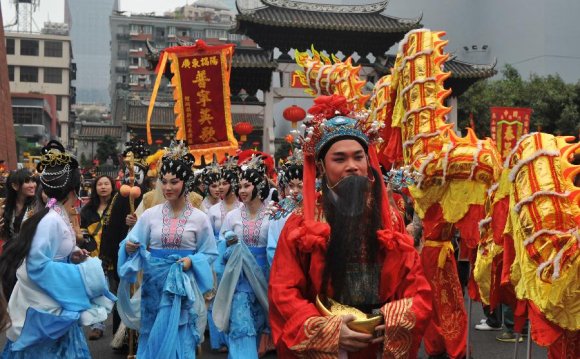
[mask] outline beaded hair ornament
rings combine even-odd
[[[383,176],[383,179],[386,184],[390,184],[393,190],[398,191],[404,188],[415,185],[418,181],[419,182],[422,176],[419,172],[410,170],[411,166],[406,166],[398,168],[393,168]]]
[[[41,149],[41,156],[40,161],[37,166],[37,170],[40,174],[39,178],[43,186],[53,189],[64,188],[69,182],[72,170],[78,168],[78,162],[74,156],[66,151],[61,143],[52,139],[46,146]],[[54,181],[59,181],[64,175],[67,179],[58,185],[54,185]],[[55,171],[50,170],[55,167],[62,167],[62,169]]]
[[[281,183],[281,185],[285,185],[291,180],[297,178],[302,180],[302,176],[304,161],[303,152],[299,149],[295,149],[295,151],[289,156],[281,167],[279,174],[279,180]]]
[[[266,166],[263,157],[258,155],[253,154],[249,160],[245,162],[241,165],[241,172],[239,176],[239,180],[243,179],[247,180],[257,187],[258,193],[262,190],[267,183],[266,172]]]
[[[165,147],[165,153],[162,158],[162,164],[159,173],[160,178],[167,173],[172,173],[179,179],[186,182],[186,188],[189,188],[190,182],[194,179],[192,167],[195,162],[194,156],[189,151],[187,144],[183,141],[172,141],[169,147]]]
[[[238,165],[238,158],[234,156],[228,156],[221,167],[221,178],[229,182],[234,189],[237,188],[238,182],[239,180],[240,168]]]
[[[147,162],[147,158],[150,154],[150,152],[145,146],[145,142],[142,140],[132,140],[125,143],[125,149],[121,156],[126,157],[131,153],[133,154],[134,164],[146,170],[149,166]]]
[[[382,142],[380,135],[380,130],[385,126],[377,121],[369,122],[368,119],[369,114],[367,110],[358,111],[354,111],[348,103],[345,97],[337,95],[330,96],[320,96],[314,100],[314,106],[308,110],[309,114],[301,127],[305,132],[303,136],[297,131],[292,131],[302,148],[304,155],[312,155],[318,158],[321,150],[330,142],[338,138],[353,138],[362,144],[367,149],[370,144],[377,142]]]

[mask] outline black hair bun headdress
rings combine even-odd
[[[193,172],[192,167],[195,162],[195,158],[189,151],[187,144],[183,141],[172,141],[169,147],[165,148],[165,153],[162,158],[162,164],[159,173],[160,178],[166,174],[171,173],[181,180],[185,182],[193,181]]]
[[[245,179],[252,183],[253,185],[258,186],[262,183],[267,182],[266,171],[266,166],[264,162],[264,158],[262,156],[253,154],[249,160],[245,162],[240,166],[241,170],[240,179]]]
[[[139,166],[142,168],[147,169],[149,166],[147,162],[147,158],[150,154],[150,150],[145,147],[145,141],[138,139],[140,140],[132,140],[125,143],[125,149],[122,154],[123,157],[127,157],[131,153],[133,154],[134,164]]]
[[[301,149],[295,149],[295,151],[288,157],[286,161],[281,167],[281,175],[279,178],[283,185],[285,185],[294,179],[302,180],[303,174],[303,168],[304,162],[303,153]]]
[[[208,166],[203,169],[203,181],[206,186],[210,186],[213,183],[218,182],[221,178],[221,170],[219,164],[217,160],[217,156],[214,154],[212,163]]]

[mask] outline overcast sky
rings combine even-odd
[[[120,8],[125,11],[146,13],[149,12],[155,12],[161,15],[166,11],[172,10],[176,7],[184,5],[187,3],[193,3],[193,0],[120,0]],[[64,17],[64,0],[39,0],[40,5],[34,16],[36,24],[40,29],[45,21],[62,22]],[[15,12],[12,0],[0,0],[3,15],[4,23],[7,24],[15,19]],[[95,2],[100,0],[90,0]]]

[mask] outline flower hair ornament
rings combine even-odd
[[[72,170],[78,168],[78,163],[75,157],[71,154],[66,152],[63,145],[59,142],[55,140],[51,140],[46,146],[41,149],[41,156],[40,161],[37,166],[37,170],[40,174],[39,179],[43,186],[53,189],[64,188],[68,183],[70,179]],[[61,169],[55,171],[51,170],[56,167]],[[62,182],[58,185],[54,183],[54,181]],[[65,180],[61,181],[62,176],[66,176]]]
[[[134,164],[146,170],[149,166],[147,162],[147,158],[150,154],[150,152],[145,146],[145,142],[142,140],[132,140],[125,143],[125,149],[122,154],[123,157],[127,157],[131,152],[133,155]]]

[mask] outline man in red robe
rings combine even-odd
[[[405,234],[403,221],[398,213],[390,208],[372,142],[375,134],[355,119],[348,109],[344,97],[320,97],[309,112],[314,115],[303,140],[304,164],[303,208],[289,218],[281,234],[271,271],[269,288],[270,322],[279,358],[376,358],[379,352],[383,358],[415,358],[431,312],[430,287],[423,274],[420,259],[413,246],[413,240]],[[348,323],[356,318],[352,315],[338,315],[324,316],[315,306],[316,296],[332,299],[370,314],[381,314],[386,322],[376,327],[373,334],[360,333],[349,328]],[[315,163],[320,174],[322,194],[317,201],[314,188]]]

